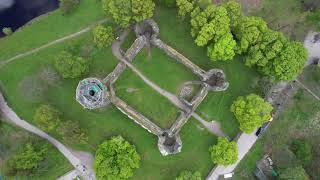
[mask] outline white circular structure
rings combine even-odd
[[[94,109],[102,107],[107,105],[109,101],[108,99],[108,95],[107,88],[96,78],[88,78],[79,82],[79,83],[76,90],[76,99],[84,108],[89,109]]]

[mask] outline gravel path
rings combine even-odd
[[[93,180],[95,179],[95,175],[93,171],[90,167],[90,165],[87,165],[74,155],[71,151],[71,150],[54,138],[52,137],[48,134],[23,120],[8,106],[1,92],[0,93],[0,110],[1,114],[8,122],[13,124],[30,132],[42,138],[47,140],[59,150],[68,160],[75,168],[78,172],[85,180]]]

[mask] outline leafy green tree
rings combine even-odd
[[[233,59],[235,53],[234,51],[236,47],[236,43],[231,33],[229,33],[224,36],[220,38],[217,42],[213,43],[209,46],[208,47],[207,53],[211,60],[214,61],[220,60],[225,61]]]
[[[245,59],[245,64],[250,67],[255,65],[261,68],[262,67],[266,66],[269,62],[274,60],[279,57],[280,53],[288,41],[284,36],[282,33],[270,30],[267,30],[262,36],[260,41],[254,45],[250,47],[249,48],[248,53]]]
[[[101,25],[99,25],[95,27],[92,32],[93,34],[93,38],[94,42],[99,49],[110,46],[115,39],[113,32],[113,30],[111,26],[105,27]]]
[[[36,111],[34,117],[34,119],[37,125],[43,130],[48,132],[51,131],[55,130],[55,129],[58,125],[60,121],[59,115],[60,117],[60,112],[56,109],[53,107],[49,105],[41,105]]]
[[[132,0],[132,6],[133,20],[135,20],[135,22],[139,22],[144,20],[147,19],[151,18],[153,15],[154,10],[155,6],[153,0]]]
[[[247,53],[248,49],[252,46],[259,42],[262,39],[263,35],[268,29],[266,22],[261,18],[259,17],[255,17],[251,16],[253,17],[242,17],[239,23],[234,29],[235,38],[237,41],[237,52],[238,54]]]
[[[211,154],[211,158],[213,162],[217,164],[226,166],[234,164],[237,161],[238,157],[238,151],[237,144],[234,142],[229,142],[227,138],[223,138],[219,137],[218,139],[218,143],[217,144],[210,147],[209,150]]]
[[[231,27],[233,27],[233,28],[237,26],[239,22],[243,15],[242,12],[241,7],[239,3],[235,1],[229,1],[227,2],[222,4],[223,7],[225,7],[228,13],[228,14],[230,21]]]
[[[9,158],[6,164],[6,174],[11,176],[18,175],[29,175],[34,173],[39,167],[39,163],[44,160],[47,153],[47,148],[44,146],[38,149],[35,148],[33,144],[29,143],[28,143],[18,150],[16,154]]]
[[[201,173],[198,171],[193,172],[189,171],[182,171],[179,175],[175,180],[202,180]]]
[[[211,16],[212,17],[209,23],[207,23],[202,27],[197,36],[195,40],[195,42],[198,46],[202,46],[206,45],[209,41],[213,40],[216,41],[225,35],[225,34],[230,33],[230,20],[228,16],[227,12],[225,8],[221,6],[214,8],[213,13]]]
[[[211,4],[212,5],[206,6],[208,7],[204,10],[200,10],[202,9],[199,7],[195,7],[193,11],[191,13],[191,21],[190,19],[191,27],[191,33],[192,37],[197,37],[198,35],[198,34],[202,28],[204,26],[214,17],[215,11],[215,6]]]
[[[74,56],[74,55],[64,50],[65,51],[60,52],[55,61],[55,67],[59,73],[63,78],[77,78],[81,76],[86,73],[89,69],[89,66],[88,61],[81,57]]]
[[[309,180],[309,177],[305,171],[303,167],[299,166],[295,167],[290,167],[280,171],[279,179],[284,180]]]
[[[13,32],[11,28],[9,27],[4,27],[2,30],[2,32],[7,36],[11,36],[9,35],[13,34]]]
[[[132,15],[131,4],[131,0],[103,0],[102,3],[102,7],[108,17],[111,17],[116,24],[123,28],[129,27],[131,21]]]
[[[233,112],[240,125],[240,129],[246,133],[250,134],[251,133],[257,128],[270,119],[271,117],[272,106],[267,102],[259,96],[255,94],[251,94],[243,98],[242,96],[238,97],[236,101],[234,101],[231,107],[231,112]]]
[[[77,122],[68,120],[69,121],[62,122],[59,128],[58,127],[58,132],[62,137],[64,142],[65,142],[68,144],[82,143],[83,144],[88,142],[88,137],[80,128],[78,123]]]
[[[278,80],[293,80],[302,70],[307,60],[307,51],[302,44],[303,43],[297,42],[288,42],[282,50],[277,58],[276,58],[261,69],[261,71],[267,75],[272,76],[273,76]]]
[[[191,13],[192,9],[193,11],[195,0],[176,0],[177,5],[178,9],[178,14],[181,19],[184,19],[187,14]]]
[[[296,156],[302,163],[303,165],[307,165],[311,163],[313,155],[312,152],[312,145],[308,142],[304,140],[294,140],[292,143],[290,148],[292,151]]]
[[[110,16],[116,24],[123,28],[129,27],[131,23],[135,22],[139,22],[141,21],[152,17],[155,5],[152,0],[102,0],[102,5],[103,9],[109,18]]]
[[[135,146],[130,144],[126,141],[120,136],[116,136],[111,138],[112,139],[103,142],[97,149],[94,164],[95,171],[98,179],[108,179],[112,180],[121,179],[127,179],[133,176],[133,169],[139,168],[140,156],[137,152]]]
[[[61,10],[65,13],[68,13],[73,9],[79,4],[80,4],[80,0],[59,0],[60,2],[60,6]]]

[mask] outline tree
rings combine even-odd
[[[36,111],[34,117],[34,119],[37,125],[43,130],[49,132],[54,130],[58,125],[60,121],[59,115],[60,117],[60,112],[56,109],[53,107],[49,105],[41,105]]]
[[[238,24],[243,15],[242,12],[241,7],[239,3],[235,1],[229,1],[227,2],[222,4],[223,7],[225,7],[228,13],[229,18],[230,20],[230,24],[232,28],[236,27]]]
[[[303,168],[304,167],[298,166],[296,167],[290,167],[280,171],[279,179],[286,180],[309,180],[309,178],[307,174]]]
[[[202,11],[199,7],[194,8],[194,9],[191,13],[191,21],[190,19],[191,27],[191,33],[192,37],[196,37],[204,25],[206,25],[209,21],[214,15],[215,10],[215,6],[211,4],[212,5],[207,6],[207,8],[206,9]]]
[[[213,40],[215,42],[228,33],[230,33],[230,20],[228,16],[227,12],[225,8],[221,6],[217,7],[215,7],[211,15],[210,16],[212,17],[209,23],[206,23],[201,29],[196,37],[195,42],[198,46],[202,46],[206,45],[209,41]]]
[[[294,140],[292,143],[290,148],[297,158],[301,161],[303,165],[309,165],[312,160],[313,155],[312,154],[312,145],[308,142],[304,140]]]
[[[88,139],[87,135],[81,130],[78,123],[77,122],[68,120],[68,121],[61,123],[61,125],[58,129],[58,133],[63,137],[63,141],[67,143],[68,144],[83,143],[81,144],[87,143]]]
[[[218,143],[217,144],[210,147],[209,150],[211,154],[211,158],[214,163],[225,166],[231,165],[235,163],[237,161],[238,157],[238,153],[237,144],[234,142],[229,142],[227,138],[223,138],[219,137],[218,139]]]
[[[16,154],[9,158],[6,164],[6,174],[13,176],[16,175],[28,175],[34,173],[34,171],[38,169],[39,165],[40,162],[44,160],[47,153],[47,149],[44,145],[40,147],[42,148],[36,149],[33,144],[29,143],[28,143],[18,150]]]
[[[288,41],[284,36],[282,33],[270,30],[267,30],[262,36],[260,41],[254,45],[250,47],[249,48],[247,55],[245,58],[245,64],[250,67],[253,66],[257,66],[260,68],[262,68],[268,64],[269,62],[274,60],[279,57],[280,52],[281,52],[285,45]]]
[[[103,10],[104,10],[108,17],[111,17],[115,23],[119,25],[120,27],[125,28],[129,26],[131,21],[132,16],[131,5],[131,0],[103,0],[102,3]]]
[[[136,150],[135,146],[130,144],[126,141],[120,136],[116,136],[111,138],[111,139],[104,142],[97,148],[94,164],[95,171],[98,179],[127,179],[133,176],[133,170],[139,167],[140,157]]]
[[[240,129],[246,133],[249,134],[253,132],[253,131],[264,123],[268,121],[271,117],[272,106],[267,102],[259,96],[255,94],[251,94],[243,98],[242,96],[238,97],[236,101],[234,101],[231,107],[231,112],[233,112],[240,125]]]
[[[195,0],[176,0],[177,5],[178,9],[178,14],[181,19],[184,19],[187,14],[191,13],[192,9],[193,11]]]
[[[276,58],[261,69],[261,71],[267,75],[272,76],[273,76],[278,80],[291,80],[295,79],[297,75],[301,72],[307,60],[308,53],[307,52],[306,47],[305,49],[301,42],[288,42],[282,50],[277,58]]]
[[[95,27],[92,32],[93,34],[93,40],[97,47],[101,49],[102,48],[107,47],[111,45],[115,38],[113,32],[112,27],[108,26],[109,27],[105,27],[101,25],[99,25]]]
[[[193,172],[189,171],[182,171],[179,175],[175,180],[202,180],[201,173],[198,171]]]
[[[63,50],[65,51],[60,52],[55,61],[55,67],[59,73],[63,78],[77,78],[81,76],[87,72],[89,68],[89,66],[88,61],[81,57],[79,57],[75,56],[67,51]]]
[[[266,22],[261,18],[259,17],[250,16],[252,17],[243,17],[239,22],[239,23],[234,29],[233,33],[235,34],[235,38],[237,41],[237,52],[238,54],[247,53],[248,49],[252,46],[259,42],[262,38],[263,35],[268,29]]]
[[[80,2],[80,0],[59,0],[60,2],[60,8],[62,9],[63,13],[68,13],[77,6]]]
[[[155,7],[153,0],[132,0],[132,6],[133,20],[135,20],[135,22],[140,22],[146,19],[148,19],[152,17],[153,16],[153,12]]]
[[[11,28],[9,27],[4,27],[2,30],[2,32],[7,36],[11,36],[9,35],[13,34],[13,32]]]
[[[131,23],[135,22],[139,22],[146,19],[151,18],[153,15],[154,8],[155,6],[152,0],[103,0],[102,3],[103,10],[105,11],[108,17],[111,17],[116,24],[123,28],[129,27]]]
[[[216,43],[212,43],[207,49],[207,53],[211,60],[214,61],[220,60],[225,61],[233,59],[235,53],[234,51],[236,47],[236,43],[231,33],[229,33],[219,39]]]

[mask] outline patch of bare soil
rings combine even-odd
[[[18,85],[18,91],[23,98],[28,101],[33,102],[40,102],[45,96],[45,94],[48,89],[48,85],[43,82],[38,76],[34,75],[30,76],[27,76],[22,79]]]

